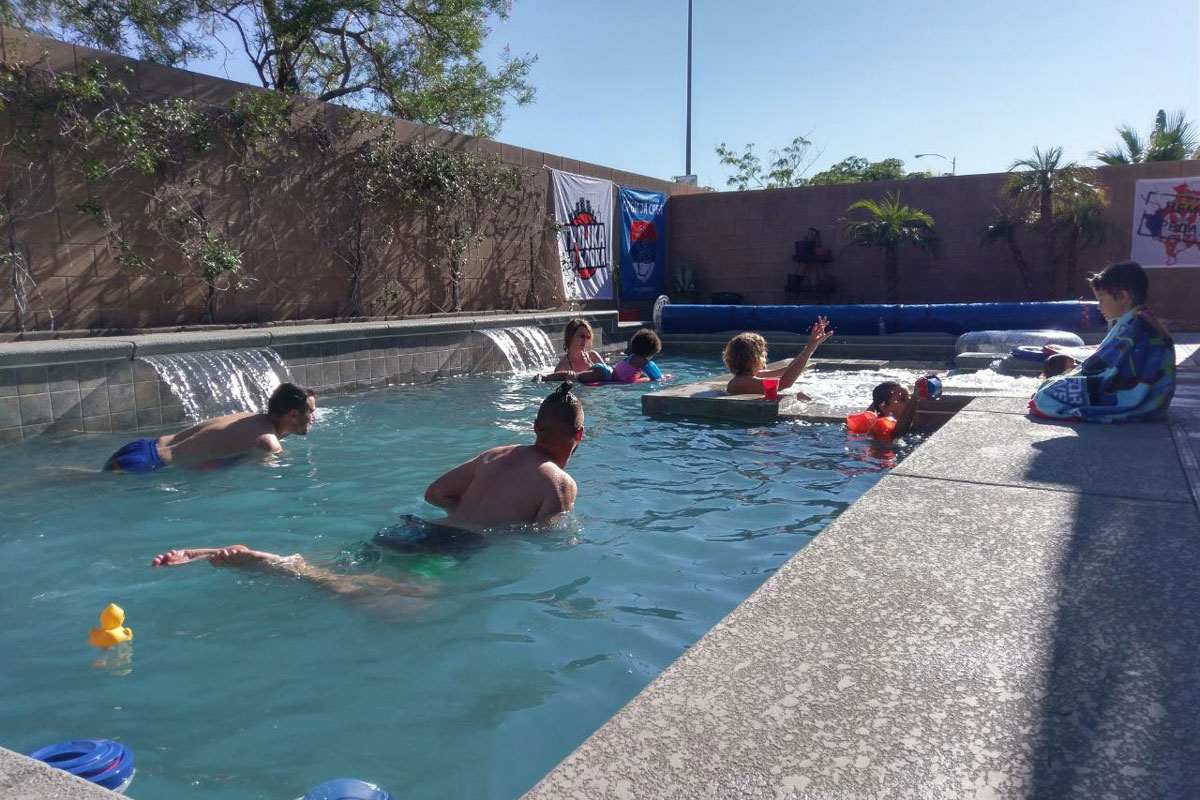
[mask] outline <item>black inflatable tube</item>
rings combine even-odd
[[[667,334],[691,334],[746,331],[775,331],[806,333],[818,315],[826,316],[835,332],[844,335],[872,335],[880,333],[880,322],[885,333],[936,332],[958,335],[973,330],[1008,330],[1049,329],[1079,332],[1104,330],[1105,324],[1095,301],[1057,301],[1052,302],[933,304],[785,305],[781,306],[668,304],[662,310],[662,333]]]

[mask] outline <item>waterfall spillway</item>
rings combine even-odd
[[[557,353],[547,334],[540,328],[528,326],[510,328],[484,329],[480,331],[494,342],[508,360],[511,368],[514,372],[528,372],[540,369],[548,369],[553,367],[556,361]]]
[[[265,412],[268,397],[281,382],[291,380],[288,368],[279,355],[269,348],[255,348],[246,350],[214,351],[139,357],[153,368],[181,402],[188,417],[195,420],[242,411]]]

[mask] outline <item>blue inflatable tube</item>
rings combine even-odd
[[[134,768],[134,753],[116,741],[105,739],[82,739],[59,742],[28,753],[29,757],[43,762],[108,789],[119,792],[132,779]]]
[[[662,334],[694,334],[750,330],[807,333],[817,315],[825,315],[836,333],[847,335],[876,335],[882,329],[887,333],[939,332],[956,335],[980,329],[1002,330],[1051,329],[1077,332],[1104,331],[1105,323],[1094,301],[1058,301],[1052,302],[934,304],[785,305],[779,306],[667,304],[661,310]]]

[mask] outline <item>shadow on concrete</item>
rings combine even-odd
[[[1033,444],[1036,454],[1028,466],[1027,479],[1079,492],[1057,571],[1057,617],[1048,646],[1040,724],[1035,737],[1029,797],[1200,797],[1200,729],[1195,712],[1200,695],[1200,523],[1193,505],[1177,500],[1183,477],[1177,461],[1162,459],[1163,441],[1171,442],[1166,425],[1123,426],[1077,425],[1074,436],[1048,438]],[[1098,493],[1093,465],[1070,472],[1065,467],[1081,459],[1100,458],[1109,478],[1108,495]],[[1125,447],[1114,453],[1113,439],[1144,436],[1146,448]],[[1083,477],[1073,485],[1072,475]]]

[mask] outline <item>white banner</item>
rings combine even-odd
[[[1200,238],[1197,233],[1200,222],[1200,177],[1137,181],[1133,206],[1133,228],[1131,258],[1147,268],[1168,267],[1200,267]]]
[[[613,299],[612,245],[613,185],[610,181],[586,177],[551,169],[555,198],[555,218],[560,228],[558,236],[559,253],[565,294],[568,300]]]

